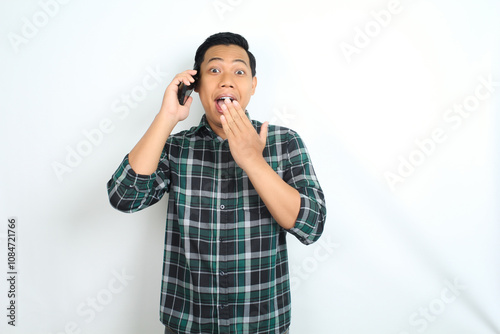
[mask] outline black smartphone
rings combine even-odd
[[[191,94],[195,88],[195,86],[198,77],[194,76],[192,77],[196,80],[195,81],[188,86],[183,83],[185,82],[181,82],[178,87],[178,100],[181,105],[184,105]]]

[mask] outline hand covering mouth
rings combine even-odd
[[[231,102],[235,100],[233,97],[226,96],[222,96],[224,97],[221,97],[216,100],[218,105],[219,105],[220,108],[225,102],[223,102],[227,99],[229,99]]]

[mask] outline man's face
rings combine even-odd
[[[221,105],[223,97],[229,97],[234,100],[237,100],[243,110],[245,110],[251,98],[255,91],[257,81],[256,77],[252,77],[249,59],[246,51],[241,47],[234,45],[218,45],[209,48],[205,53],[204,60],[200,68],[199,79],[196,90],[199,94],[200,99],[205,111],[207,120],[213,131],[222,138],[226,138],[221,124],[220,117],[222,113]]]

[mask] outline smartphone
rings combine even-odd
[[[191,94],[195,88],[197,78],[198,77],[194,76],[192,77],[196,80],[188,86],[183,83],[185,82],[181,82],[178,87],[178,100],[181,105],[184,105]]]

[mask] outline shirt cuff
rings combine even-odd
[[[145,191],[152,188],[154,181],[156,178],[156,172],[150,175],[146,175],[138,174],[133,170],[129,162],[128,153],[123,160],[119,168],[115,174],[114,178],[116,181],[116,183],[123,186],[132,188],[133,187],[140,191]]]
[[[316,200],[312,199],[306,195],[301,193],[300,195],[301,199],[301,206],[295,225],[290,229],[288,231],[297,237],[299,241],[305,244],[311,244],[318,240],[323,231],[324,219],[325,219],[324,210],[324,206],[317,202]]]

